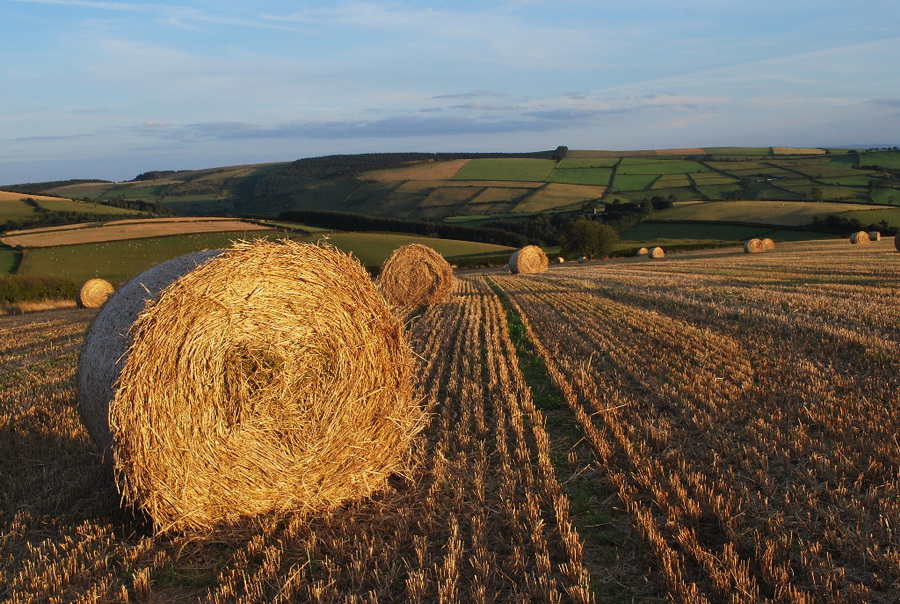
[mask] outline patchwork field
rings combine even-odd
[[[643,258],[559,266],[537,276],[511,276],[494,270],[461,275],[450,303],[427,309],[408,325],[408,338],[419,359],[418,390],[431,419],[417,446],[419,461],[411,476],[396,479],[385,492],[326,513],[301,517],[287,513],[257,518],[231,530],[207,535],[156,535],[142,517],[122,508],[113,481],[80,421],[74,395],[77,353],[94,311],[71,310],[0,319],[0,599],[14,602],[532,602],[833,602],[894,604],[900,591],[900,413],[900,324],[897,320],[899,255],[888,241],[861,247],[837,241],[782,245],[765,254],[745,255],[738,248],[672,255],[654,262]]]

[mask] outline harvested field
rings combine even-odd
[[[740,247],[669,255],[664,263],[636,259],[556,265],[527,279],[491,271],[461,273],[449,303],[425,309],[409,327],[410,343],[420,359],[417,387],[430,414],[411,477],[394,479],[385,491],[327,514],[261,516],[236,532],[202,538],[153,535],[143,520],[120,507],[118,494],[76,412],[74,367],[92,310],[62,310],[0,320],[0,601],[184,602],[458,602],[467,601],[634,602],[896,602],[900,587],[900,414],[900,323],[897,319],[899,257],[891,240],[851,247],[845,240],[784,244],[766,254],[745,255]]]
[[[410,180],[414,181],[451,179],[469,161],[468,159],[432,162],[418,163],[404,167],[372,171],[361,174],[360,178],[364,180],[389,181],[399,181]]]
[[[270,231],[272,227],[229,218],[179,218],[173,219],[126,220],[103,223],[91,223],[9,232],[0,242],[10,246],[18,245],[31,248],[92,243],[185,234],[237,231]]]

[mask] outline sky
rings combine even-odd
[[[735,0],[458,0],[376,1],[198,0],[175,2],[108,0],[0,0],[0,185],[77,178],[123,181],[149,170],[189,169],[281,161],[339,153],[392,152],[525,152],[557,148],[622,150],[717,146],[892,146],[900,144],[900,5],[897,0]]]

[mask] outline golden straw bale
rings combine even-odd
[[[560,264],[566,263],[565,262],[565,258],[561,256],[560,255],[557,259],[557,263]]]
[[[535,245],[527,245],[513,253],[506,267],[512,274],[525,274],[540,273],[546,271],[549,263],[546,255],[542,249]]]
[[[110,454],[123,501],[147,512],[159,530],[203,531],[259,514],[287,510],[304,513],[322,510],[381,488],[391,474],[409,470],[409,444],[424,424],[424,414],[412,395],[413,356],[398,322],[358,261],[328,246],[261,240],[227,249],[193,254],[164,263],[132,279],[107,302],[88,330],[78,366],[78,396],[84,422],[105,456]]]
[[[647,247],[642,247],[640,248],[639,248],[636,255],[643,256],[641,255],[646,255],[648,252],[649,251]]]
[[[378,287],[390,305],[411,309],[445,303],[449,300],[454,282],[453,271],[448,262],[437,252],[431,248],[420,244],[410,244],[397,249],[383,263],[377,282]]]
[[[656,247],[652,247],[648,250],[647,257],[650,259],[658,259],[663,258],[665,254],[663,248],[658,246]]]
[[[96,278],[87,280],[78,291],[76,302],[79,308],[100,308],[114,291],[114,287],[107,280]]]
[[[865,231],[860,231],[852,234],[849,241],[853,244],[863,244],[870,243],[870,239],[868,233]]]
[[[758,253],[763,251],[763,243],[761,239],[757,238],[752,238],[744,242],[743,248],[745,253]]]
[[[881,240],[881,235],[880,231],[869,231],[868,234],[870,241],[874,241],[876,242]]]
[[[769,251],[775,249],[776,245],[774,241],[770,238],[762,238],[762,251]]]

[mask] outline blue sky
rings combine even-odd
[[[819,1],[638,0],[366,1],[201,0],[175,3],[92,0],[0,0],[0,184],[73,178],[129,179],[146,170],[187,169],[295,159],[326,154],[395,151],[531,151],[556,148],[620,150],[704,146],[900,145],[900,4],[897,0]]]

